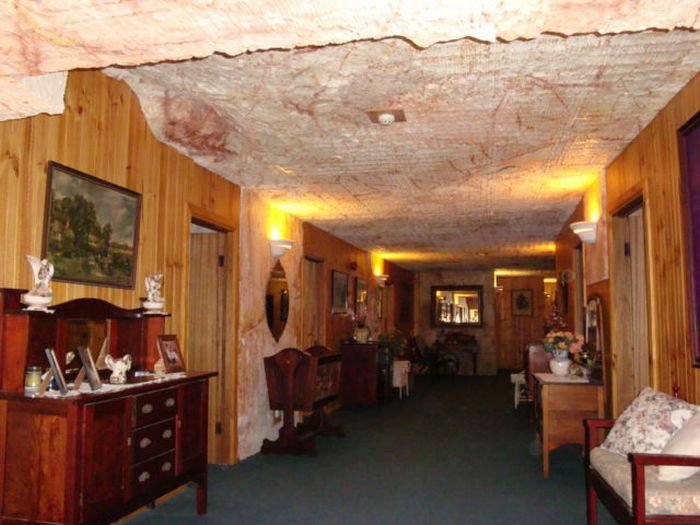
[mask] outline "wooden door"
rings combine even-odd
[[[613,416],[618,415],[637,395],[643,387],[650,385],[650,367],[647,287],[646,276],[646,259],[643,209],[641,206],[630,212],[613,219],[612,280],[612,298],[615,310],[612,326],[611,364],[612,374]]]
[[[210,381],[208,436],[208,452],[211,463],[228,463],[228,443],[230,438],[228,434],[229,405],[234,403],[233,395],[226,396],[229,379],[226,365],[228,344],[227,325],[228,321],[227,308],[230,268],[230,257],[229,242],[226,233],[200,227],[190,235],[190,263],[188,329],[186,356],[187,369],[194,371],[216,371],[220,373]]]
[[[325,335],[324,331],[325,325],[323,311],[323,262],[307,258],[305,258],[303,264],[303,274],[302,279],[303,287],[302,318],[302,348],[308,348],[315,345],[322,344],[325,340]]]

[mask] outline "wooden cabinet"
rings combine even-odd
[[[565,444],[584,444],[584,433],[583,420],[589,418],[602,418],[604,413],[604,393],[602,384],[581,382],[567,377],[561,378],[548,373],[534,373],[537,383],[535,393],[535,407],[538,437],[541,441],[543,474],[546,479],[549,474],[549,452]]]
[[[342,343],[342,365],[341,402],[345,405],[372,405],[380,403],[389,398],[391,391],[391,372],[392,358],[390,352],[385,349],[380,349],[377,342],[364,344],[356,343]]]
[[[106,321],[108,353],[116,357],[130,352],[135,369],[152,370],[158,355],[155,338],[164,330],[164,316],[146,315],[141,309],[126,310],[96,299],[79,299],[51,307],[54,313],[22,311],[19,301],[21,290],[0,289],[0,523],[43,523],[77,525],[110,523],[189,481],[197,482],[197,512],[206,513],[208,380],[215,373],[191,373],[185,376],[134,383],[118,388],[104,388],[96,392],[54,397],[46,396],[31,398],[23,396],[24,371],[28,365],[47,367],[44,348],[54,348],[60,364],[65,362],[66,351],[74,349],[75,339],[69,335],[69,326],[77,321],[81,328],[89,321]]]
[[[197,511],[206,512],[207,455],[206,436],[207,379],[214,374],[203,373],[162,382],[153,382],[107,394],[86,394],[64,399],[28,398],[15,394],[0,394],[0,413],[5,415],[6,424],[0,427],[0,471],[4,473],[0,486],[0,522],[25,521],[71,524],[109,523],[189,481],[198,482]]]

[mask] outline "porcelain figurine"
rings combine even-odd
[[[161,290],[163,279],[163,273],[149,274],[145,278],[145,285],[147,293],[147,299],[142,303],[144,308],[151,313],[156,313],[161,311],[164,307],[165,301],[161,294]]]
[[[122,384],[126,383],[127,372],[131,369],[132,359],[130,355],[126,354],[122,358],[114,359],[111,355],[107,355],[105,359],[105,364],[112,373],[110,377],[110,383],[115,384]]]
[[[50,285],[50,281],[54,274],[54,266],[46,259],[40,259],[30,255],[25,256],[31,267],[34,278],[34,288],[28,292],[22,295],[21,299],[23,304],[27,305],[27,310],[35,310],[48,311],[47,306],[52,302],[52,291]]]

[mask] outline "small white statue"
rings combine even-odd
[[[122,384],[126,383],[126,376],[131,367],[132,361],[130,354],[126,354],[122,358],[114,359],[109,353],[105,358],[105,364],[112,373],[110,377],[110,383],[115,384]]]
[[[155,274],[147,275],[145,278],[145,285],[147,293],[147,299],[143,303],[143,307],[151,313],[157,313],[161,311],[165,304],[165,300],[161,294],[161,290],[163,279],[163,273],[157,273]]]
[[[25,256],[31,267],[34,279],[34,288],[30,291],[22,295],[22,302],[27,305],[29,310],[42,310],[46,311],[46,307],[51,303],[53,294],[50,285],[51,279],[54,274],[54,266],[46,259],[40,259],[30,255]]]
[[[161,294],[161,289],[163,278],[163,273],[157,273],[155,274],[147,275],[145,278],[145,284],[147,292],[147,300],[150,302],[163,302],[163,298]]]

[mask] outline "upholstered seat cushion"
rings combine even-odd
[[[648,466],[646,470],[646,514],[693,514],[700,515],[700,472],[684,480],[671,482],[659,481],[658,476],[658,467]],[[605,480],[626,502],[631,508],[632,500],[632,489],[630,464],[626,456],[596,446],[590,453],[590,463]]]

